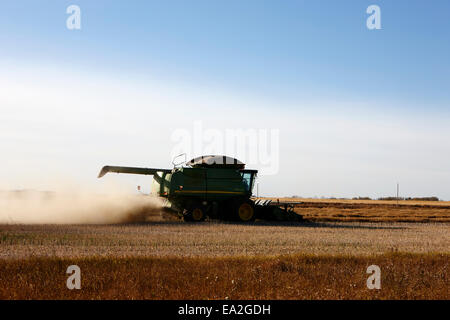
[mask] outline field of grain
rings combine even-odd
[[[235,256],[269,256],[295,254],[330,255],[351,255],[356,256],[400,252],[419,253],[450,252],[450,224],[442,223],[386,223],[332,222],[280,223],[258,222],[251,224],[242,224],[211,222],[196,224],[172,221],[122,225],[0,225],[0,259],[39,257],[86,257],[101,256],[120,257],[139,256],[212,257]]]
[[[450,253],[450,224],[446,204],[402,204],[325,200],[299,199],[294,209],[306,217],[304,222],[273,222],[258,221],[247,224],[213,221],[201,223],[187,223],[177,220],[158,220],[129,224],[53,225],[28,225],[12,224],[0,225],[0,299],[412,299],[450,299],[448,273]],[[66,288],[67,267],[73,264],[80,266],[82,273],[82,290],[70,290]],[[367,290],[367,267],[373,264],[380,266],[382,273],[382,290]]]
[[[299,255],[275,257],[179,258],[60,258],[17,260],[0,260],[0,299],[450,299],[449,289],[448,266],[449,254],[386,254],[374,257],[340,257]],[[68,290],[66,286],[67,277],[66,268],[74,263],[81,268],[81,290]],[[368,275],[365,270],[374,263],[381,268],[381,290],[369,290],[366,285]]]
[[[310,221],[337,221],[382,222],[450,222],[450,202],[438,201],[398,201],[365,200],[318,199],[284,198],[269,198],[275,201],[290,202],[294,203],[295,212],[301,215],[306,219]]]

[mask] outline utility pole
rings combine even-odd
[[[399,205],[399,183],[397,183],[397,197],[396,195],[397,201],[397,205]]]

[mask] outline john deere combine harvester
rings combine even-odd
[[[147,168],[108,166],[103,167],[98,177],[102,177],[109,172],[148,175],[153,175],[152,194],[165,198],[171,210],[176,213],[186,221],[203,221],[208,217],[218,219],[247,222],[257,219],[285,221],[301,221],[301,216],[294,213],[292,203],[273,202],[269,200],[256,199],[252,197],[252,191],[257,170],[245,169],[245,164],[236,159],[224,156],[202,156],[193,159],[182,166],[171,169]]]

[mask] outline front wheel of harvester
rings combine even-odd
[[[238,221],[244,222],[248,222],[256,220],[255,219],[255,209],[253,203],[250,201],[241,201],[243,202],[238,202],[238,204],[236,210],[237,217]]]
[[[200,206],[195,206],[187,212],[184,216],[184,221],[193,222],[200,222],[205,220],[206,216],[204,208]]]

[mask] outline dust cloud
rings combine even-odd
[[[106,194],[99,194],[84,192],[73,192],[67,193],[51,192],[29,191],[8,191],[6,192],[0,192],[0,224],[109,224],[126,223],[150,221],[156,221],[161,220],[163,204],[162,200],[152,196],[146,195],[133,195],[115,192]]]

